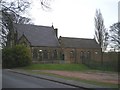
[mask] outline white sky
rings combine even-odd
[[[32,19],[35,25],[41,25],[48,26],[52,26],[52,22],[55,28],[58,28],[58,34],[59,36],[70,37],[87,38],[94,38],[94,18],[96,9],[100,9],[104,19],[104,23],[106,27],[107,28],[114,23],[118,21],[118,1],[120,0],[51,0],[53,1],[51,4],[52,11],[47,11],[49,12],[44,11],[41,9],[40,0],[33,0],[32,2],[31,9],[29,13],[29,17],[32,17]]]

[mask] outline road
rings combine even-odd
[[[2,69],[0,67],[0,90],[2,89]]]
[[[15,73],[5,70],[3,70],[2,81],[4,82],[2,84],[3,88],[75,88],[75,87],[67,85],[66,85],[59,83],[51,81],[41,79],[30,76],[23,75],[21,74]]]

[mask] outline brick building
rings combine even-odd
[[[90,61],[91,60],[96,60],[100,61],[101,59],[101,50],[100,46],[96,43],[95,39],[90,39],[78,38],[64,37],[60,37],[59,40],[60,45],[63,53],[64,59],[67,63],[85,63]]]
[[[57,29],[53,29],[55,28],[52,26],[51,27],[45,26],[40,26],[24,24],[14,24],[14,34],[11,34],[15,37],[8,41],[9,43],[9,45],[16,44],[22,44],[31,49],[32,56],[33,60],[33,62],[46,63],[79,63],[83,63],[87,61],[88,60],[101,60],[101,49],[99,45],[98,45],[94,39],[85,39],[79,38],[63,37],[59,37],[59,40],[57,34]]]

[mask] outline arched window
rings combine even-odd
[[[74,58],[75,57],[75,53],[72,49],[72,51],[70,51],[70,58]]]
[[[25,41],[21,43],[23,44],[22,45],[26,46],[27,48],[27,45]]]
[[[53,53],[53,58],[56,59],[57,59],[57,50],[54,50]]]
[[[84,52],[82,50],[80,53],[80,59],[82,59],[83,61],[84,56]]]
[[[43,54],[44,59],[48,59],[48,53],[46,49],[45,51],[44,49]]]
[[[33,58],[37,59],[36,58],[38,57],[38,53],[37,49],[33,49]]]
[[[95,51],[96,56],[98,53],[98,51]]]
[[[60,59],[63,60],[64,60],[64,53],[62,52],[60,52]]]
[[[40,48],[39,53],[39,60],[42,61],[43,53],[43,52]]]
[[[91,59],[91,52],[89,50],[87,53],[87,59]]]

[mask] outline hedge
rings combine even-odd
[[[3,49],[2,54],[2,64],[3,68],[9,68],[20,67],[25,66],[31,64],[32,61],[30,49],[26,47],[23,45],[17,45],[11,48],[9,47],[10,48],[7,47]]]

